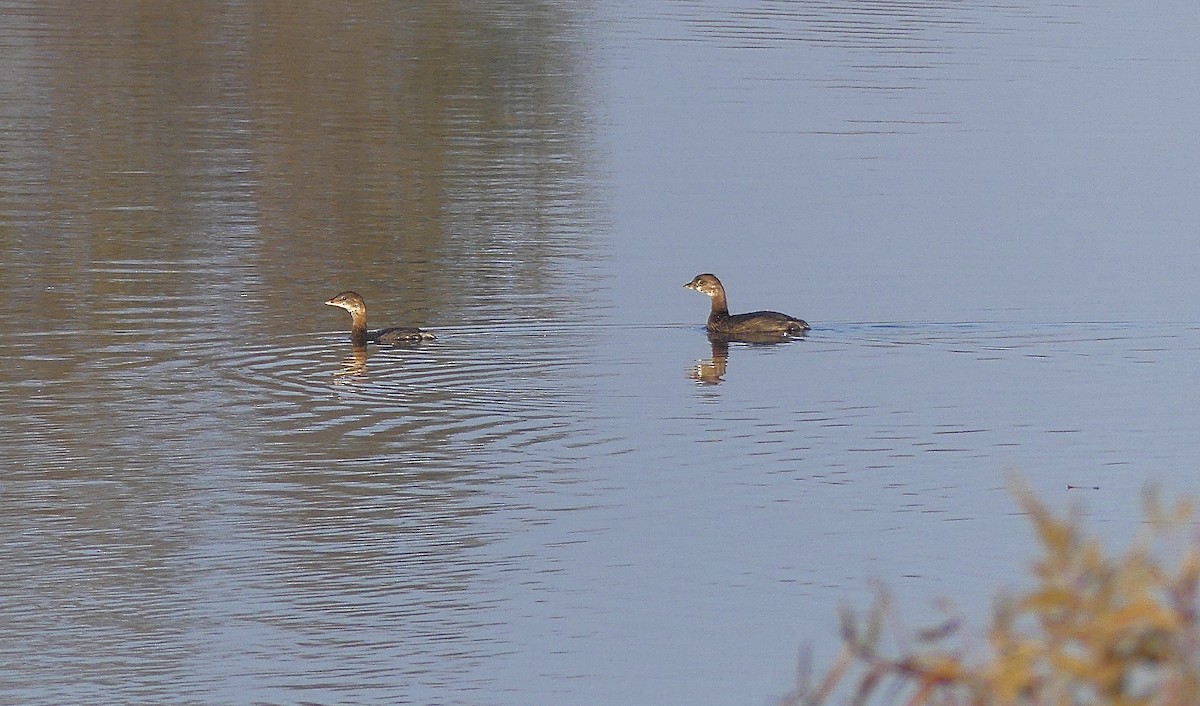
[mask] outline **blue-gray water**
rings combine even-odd
[[[1196,8],[1182,3],[1145,8],[1100,1],[1029,8],[1000,4],[815,2],[477,5],[418,8],[367,2],[325,7],[120,2],[100,10],[76,3],[0,3],[0,282],[6,303],[0,315],[0,703],[767,704],[790,688],[802,645],[827,658],[837,647],[836,607],[866,601],[876,578],[895,589],[899,610],[917,622],[938,597],[954,597],[977,625],[997,589],[1018,585],[1035,548],[1005,484],[1019,472],[1055,506],[1080,503],[1101,535],[1118,542],[1136,530],[1139,492],[1150,482],[1197,495],[1200,406],[1200,216]],[[708,302],[681,285],[703,270],[722,276],[734,310],[778,308],[814,324],[804,341],[714,350],[701,329]],[[375,325],[425,325],[438,342],[352,355],[345,313],[321,302],[348,287],[365,294]]]

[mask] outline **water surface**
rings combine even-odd
[[[789,688],[801,645],[832,655],[841,601],[864,602],[880,578],[914,622],[949,595],[979,624],[997,587],[1019,583],[1033,546],[1006,486],[1020,472],[1056,506],[1081,502],[1104,537],[1120,541],[1136,530],[1138,492],[1151,480],[1194,495],[1200,346],[1196,278],[1196,48],[1181,7],[1148,11],[1101,3],[1026,7],[955,3],[676,3],[651,11],[609,3],[404,8],[370,1],[336,9],[125,2],[98,12],[73,3],[4,3],[4,113],[0,118],[0,353],[0,529],[6,578],[0,582],[0,703],[769,703]],[[681,285],[703,270],[721,275],[735,310],[782,309],[815,325],[808,337],[782,345],[713,347],[701,329],[708,302]],[[366,296],[373,324],[428,326],[437,342],[354,354],[345,313],[321,302],[348,287]]]

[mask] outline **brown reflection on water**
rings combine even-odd
[[[288,31],[265,32],[250,43],[250,64],[260,69],[246,78],[250,92],[264,97],[254,120],[264,128],[254,148],[263,178],[258,203],[287,234],[321,227],[326,237],[271,239],[280,256],[293,253],[329,263],[337,288],[361,280],[387,282],[389,289],[419,305],[425,292],[436,291],[457,303],[463,295],[484,297],[502,290],[519,295],[545,293],[551,273],[545,270],[549,260],[565,251],[578,257],[584,220],[586,154],[579,130],[587,121],[578,93],[578,59],[563,32],[572,20],[553,7],[527,8],[517,14],[493,11],[473,4],[427,6],[380,3],[348,24],[340,9],[318,10],[314,16],[286,20]],[[310,79],[314,51],[325,72],[316,82]],[[272,139],[299,130],[301,139]]]
[[[353,346],[351,355],[343,359],[341,363],[341,368],[335,373],[335,377],[356,377],[365,376],[368,357],[368,352],[366,346]]]
[[[25,6],[6,31],[29,38],[1,63],[9,79],[30,88],[7,104],[14,118],[1,137],[7,152],[22,156],[0,168],[0,219],[10,227],[4,254],[22,263],[22,278],[46,286],[21,288],[28,308],[77,316],[91,299],[123,295],[122,283],[95,271],[95,263],[128,262],[141,271],[163,261],[185,270],[137,296],[191,292],[205,297],[228,326],[251,317],[269,333],[319,325],[305,300],[313,288],[361,288],[369,298],[395,297],[427,322],[468,318],[500,290],[518,296],[541,318],[577,308],[557,290],[561,258],[593,258],[594,217],[586,130],[590,117],[579,86],[584,68],[573,31],[580,21],[565,6],[364,2],[349,6],[279,3],[220,5],[182,2],[127,2],[101,7],[66,2]],[[492,317],[513,317],[530,313],[494,302]]]
[[[455,360],[403,367],[382,353],[370,384],[330,391],[328,367],[347,354],[344,330],[321,302],[331,292],[354,287],[374,304],[375,324],[447,325],[581,317],[599,307],[579,277],[599,258],[582,43],[572,5],[464,3],[202,3],[159,1],[106,3],[0,3],[4,114],[0,122],[0,281],[7,305],[0,312],[1,389],[0,476],[8,493],[0,521],[4,536],[29,539],[4,561],[11,575],[0,604],[20,614],[0,627],[8,637],[38,638],[18,670],[30,689],[47,689],[90,659],[71,645],[91,642],[115,656],[88,676],[108,684],[136,672],[151,702],[178,685],[174,668],[196,648],[208,672],[244,673],[245,643],[269,656],[298,641],[263,628],[253,603],[278,606],[279,623],[290,630],[311,581],[325,615],[340,619],[325,636],[376,635],[338,675],[348,684],[383,675],[388,685],[419,683],[420,676],[396,674],[414,659],[465,673],[491,646],[470,655],[417,638],[461,632],[471,610],[439,612],[429,594],[465,590],[483,567],[458,558],[457,549],[489,542],[477,519],[495,512],[465,480],[481,468],[504,466],[488,453],[465,454],[447,440],[467,436],[473,449],[527,435],[565,433],[524,414],[529,396],[559,394],[552,386],[477,403],[479,382],[463,386]],[[291,567],[310,537],[329,538],[328,559],[367,547],[356,581],[319,582]],[[367,373],[367,354],[352,350],[341,371],[359,379]],[[294,673],[328,657],[327,639],[316,639],[308,662]],[[368,611],[351,596],[373,590],[380,596]],[[81,703],[82,688],[58,693],[60,702]],[[207,636],[198,642],[168,634],[192,628]],[[234,651],[224,632],[247,624]],[[258,700],[287,701],[280,686]],[[187,593],[186,609],[173,605],[174,590]],[[409,383],[421,371],[431,384]],[[432,575],[433,588],[412,582]]]
[[[769,334],[731,336],[708,332],[707,337],[711,346],[711,357],[698,363],[690,368],[688,372],[690,378],[700,383],[713,385],[723,383],[728,367],[730,343],[736,343],[758,347],[784,345],[788,343],[800,341],[806,338],[806,334],[777,335]]]
[[[586,70],[576,29],[582,21],[569,6],[362,2],[346,6],[286,3],[216,4],[172,2],[6,3],[0,68],[7,77],[5,117],[0,118],[0,173],[0,276],[7,298],[0,316],[0,343],[11,355],[0,382],[36,387],[52,367],[64,368],[39,404],[53,409],[59,433],[70,436],[109,426],[170,436],[171,426],[141,414],[138,398],[162,399],[163,383],[187,378],[188,386],[169,392],[210,428],[224,427],[232,414],[255,411],[257,391],[236,378],[241,405],[192,395],[228,381],[224,360],[251,345],[276,342],[282,352],[270,379],[287,379],[287,347],[311,344],[334,326],[321,302],[326,292],[356,287],[376,306],[376,325],[446,325],[516,319],[561,320],[595,311],[594,289],[576,276],[598,257],[588,132],[591,119],[581,86]],[[86,342],[86,349],[40,353],[29,330],[58,332],[63,341]],[[106,405],[122,412],[100,418],[89,412]]]
[[[709,338],[711,345],[711,357],[696,364],[689,371],[689,378],[704,384],[720,384],[726,374],[729,354],[729,341],[717,337],[713,337],[710,333]]]

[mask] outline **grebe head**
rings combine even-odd
[[[708,296],[713,297],[723,293],[723,287],[717,276],[707,273],[697,275],[691,282],[684,285],[684,287],[699,292]]]
[[[325,301],[326,305],[334,306],[345,309],[352,313],[365,313],[365,303],[362,297],[354,291],[344,291]]]

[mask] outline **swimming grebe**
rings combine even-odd
[[[759,311],[735,315],[729,313],[724,289],[718,278],[712,274],[704,273],[697,276],[683,287],[708,295],[711,300],[711,311],[707,321],[707,329],[710,333],[735,338],[741,337],[748,338],[766,339],[804,333],[811,328],[805,321],[775,311]]]
[[[345,309],[352,315],[351,343],[358,348],[369,343],[389,344],[410,343],[436,339],[434,335],[414,327],[398,327],[372,331],[367,330],[367,316],[365,302],[360,295],[352,291],[344,291],[325,302],[325,304]]]

